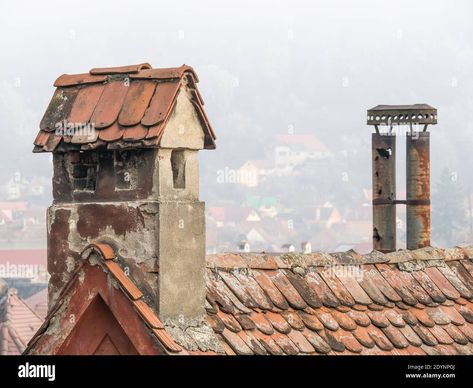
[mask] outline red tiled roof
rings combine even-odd
[[[81,256],[85,258],[61,293],[55,305],[51,307],[50,311],[45,321],[42,326],[31,340],[26,350],[26,354],[42,336],[46,332],[51,320],[58,310],[72,285],[76,281],[83,266],[89,264],[88,258],[90,257],[91,252],[97,253],[102,260],[100,263],[104,271],[108,272],[118,283],[120,288],[132,304],[134,309],[155,338],[170,353],[179,353],[183,349],[177,344],[174,341],[165,330],[164,326],[154,312],[145,301],[143,293],[140,291],[115,260],[116,256],[113,250],[109,245],[97,243],[98,244],[92,244],[85,248]]]
[[[384,255],[379,253],[361,256],[352,252],[331,255],[318,253],[302,255],[298,254],[275,255],[257,254],[225,254],[207,256],[207,310],[209,323],[220,339],[227,354],[399,354],[473,354],[473,269],[471,248],[439,249],[427,248],[411,252],[407,251]]]
[[[207,256],[205,279],[207,288],[206,303],[207,321],[221,345],[221,351],[228,355],[297,354],[347,355],[390,354],[394,355],[423,354],[473,354],[473,247],[458,247],[450,249],[425,248],[414,251],[403,251],[387,254],[377,252],[361,255],[353,251],[330,254],[325,253],[297,254],[232,253]],[[178,352],[179,338],[174,338],[146,302],[141,292],[119,267],[110,246],[91,246],[101,254],[106,269],[115,277],[138,313],[168,350]],[[215,354],[215,350],[191,349],[182,344],[182,353],[197,354]]]
[[[14,289],[4,289],[4,294],[0,296],[0,355],[17,355],[22,353],[25,349],[28,342],[42,324],[43,320],[19,297]]]
[[[193,69],[186,65],[176,68],[153,69],[148,63],[118,67],[91,69],[88,74],[62,75],[53,83],[57,88],[40,124],[40,130],[36,138],[34,152],[54,151],[62,144],[67,144],[68,149],[91,149],[103,146],[111,148],[136,147],[159,147],[161,137],[168,119],[172,113],[181,85],[185,84],[189,87],[194,105],[205,132],[204,144],[205,148],[215,148],[215,135],[203,110],[203,102],[196,85],[198,79]],[[96,127],[92,137],[59,135],[55,134],[56,124],[65,122],[69,123],[92,124]]]

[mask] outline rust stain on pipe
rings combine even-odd
[[[407,203],[407,248],[412,250],[428,246],[430,245],[430,132],[420,132],[407,136],[406,147],[407,167],[406,165]]]

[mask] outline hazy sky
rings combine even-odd
[[[218,149],[203,156],[202,162],[220,169],[233,160],[237,164],[246,158],[257,158],[259,148],[251,148],[254,138],[264,139],[293,127],[296,132],[314,133],[331,147],[356,147],[367,155],[359,166],[353,166],[352,174],[370,174],[370,129],[365,124],[366,109],[380,103],[391,104],[429,103],[439,109],[439,125],[432,129],[432,168],[434,177],[446,166],[454,170],[473,162],[471,153],[458,154],[453,147],[471,145],[473,101],[473,1],[458,1],[225,1],[29,1],[15,0],[3,3],[0,15],[0,130],[4,146],[0,158],[3,174],[17,170],[49,173],[51,168],[45,156],[31,155],[32,144],[41,117],[53,93],[52,83],[62,73],[87,72],[90,68],[149,62],[156,68],[190,64],[197,70],[207,112],[218,136]]]

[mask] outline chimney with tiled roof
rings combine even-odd
[[[199,181],[198,150],[215,148],[215,136],[203,109],[203,102],[196,85],[198,79],[192,68],[184,65],[178,68],[156,69],[146,64],[111,68],[96,68],[85,74],[59,76],[55,83],[56,90],[43,118],[35,143],[34,152],[52,152],[54,165],[53,190],[54,202],[48,210],[48,270],[51,275],[48,298],[51,307],[78,266],[81,251],[92,242],[106,242],[114,248],[127,273],[151,300],[160,317],[200,318],[204,315],[205,224],[204,219],[204,203],[199,200]]]

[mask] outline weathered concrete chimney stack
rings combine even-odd
[[[51,306],[78,266],[80,252],[92,242],[104,242],[113,247],[122,265],[147,296],[161,318],[198,318],[204,316],[205,288],[205,232],[204,203],[199,200],[199,177],[198,152],[202,149],[215,149],[215,137],[203,109],[203,103],[196,86],[197,76],[189,66],[167,69],[152,69],[149,63],[115,68],[93,69],[88,74],[64,75],[54,82],[57,89],[40,125],[41,129],[35,141],[35,152],[53,151],[54,170],[53,185],[54,202],[48,210],[48,270],[51,275],[48,298]]]
[[[373,249],[383,252],[391,252],[396,250],[396,204],[407,204],[407,248],[412,250],[430,245],[430,161],[429,148],[430,134],[427,130],[429,124],[437,124],[437,109],[425,104],[414,105],[379,105],[367,111],[367,124],[374,126],[376,132],[372,134],[372,167],[373,189]],[[396,131],[400,134],[406,134],[406,188],[407,196],[406,200],[396,200]],[[397,130],[407,125],[407,129],[402,132]]]

